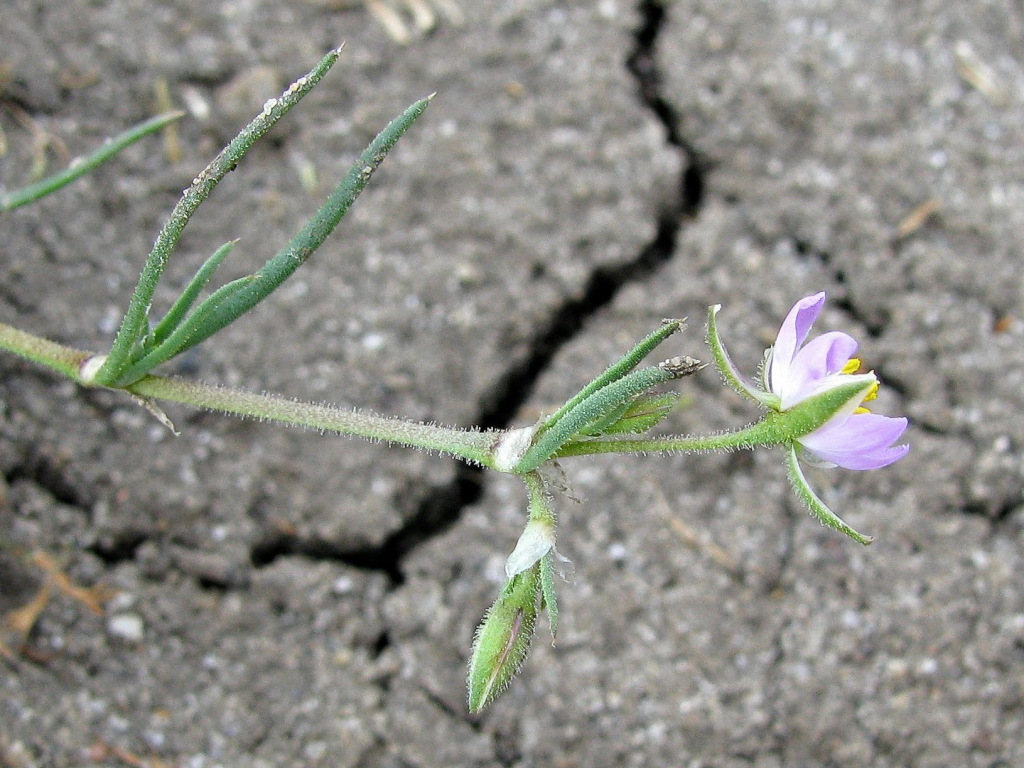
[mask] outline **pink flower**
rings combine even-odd
[[[826,296],[823,292],[802,299],[792,308],[780,329],[773,346],[769,351],[764,372],[764,390],[778,397],[777,411],[784,412],[811,398],[862,379],[868,384],[863,398],[849,401],[825,423],[810,433],[797,438],[806,458],[819,464],[855,470],[877,469],[889,465],[906,455],[910,445],[893,445],[907,428],[907,419],[882,416],[868,412],[863,403],[874,398],[879,385],[873,373],[855,374],[861,362],[853,357],[858,343],[846,333],[834,331],[823,334],[804,344],[812,326],[823,306]]]
[[[863,404],[875,398],[879,384],[874,372],[859,374],[860,360],[853,357],[858,343],[846,333],[833,331],[807,341],[812,326],[824,305],[825,293],[819,293],[799,300],[784,320],[773,346],[766,353],[759,385],[747,379],[734,366],[718,334],[716,316],[721,306],[710,307],[708,317],[708,340],[716,366],[729,386],[758,402],[767,412],[762,420],[742,431],[746,446],[784,446],[790,479],[799,497],[821,522],[867,545],[872,539],[857,532],[829,509],[808,484],[800,465],[800,460],[826,467],[840,466],[852,470],[878,469],[898,460],[908,453],[909,445],[892,445],[906,431],[907,419],[871,414]]]

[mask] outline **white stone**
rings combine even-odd
[[[107,623],[107,630],[110,635],[131,642],[141,642],[144,636],[144,623],[141,617],[134,613],[123,613],[110,616]]]

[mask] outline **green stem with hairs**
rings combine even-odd
[[[718,450],[741,450],[782,445],[785,441],[781,438],[777,427],[774,423],[773,412],[769,412],[762,420],[740,429],[711,435],[675,436],[660,438],[597,438],[572,442],[559,449],[554,455],[555,459],[604,453],[700,453]]]
[[[89,352],[72,348],[26,332],[0,322],[0,348],[18,355],[33,362],[50,368],[78,382],[80,366],[94,354]]]
[[[167,400],[203,408],[293,425],[309,427],[444,453],[478,465],[489,465],[491,448],[497,437],[496,433],[427,424],[270,395],[249,392],[168,377],[150,375],[125,389],[129,392],[144,398]]]
[[[270,395],[259,394],[175,378],[149,375],[123,390],[145,399],[157,399],[297,426],[303,426],[439,452],[482,466],[492,466],[491,450],[500,433],[439,426]],[[82,368],[103,359],[93,353],[65,346],[0,323],[0,348],[52,369],[85,386],[96,386],[82,378]]]

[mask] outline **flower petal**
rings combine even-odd
[[[858,413],[836,423],[831,422],[806,437],[819,439],[823,442],[818,447],[826,447],[825,442],[830,441],[841,442],[848,446],[867,450],[890,445],[903,434],[907,426],[907,419],[903,417],[896,418],[870,413]]]
[[[823,291],[814,295],[803,298],[794,305],[781,326],[773,346],[770,364],[771,368],[769,378],[772,391],[778,394],[781,387],[785,388],[785,382],[794,357],[809,333],[824,304],[826,295]]]
[[[554,548],[555,544],[554,524],[547,520],[530,520],[505,564],[505,572],[507,580],[530,569]]]
[[[907,426],[907,419],[888,417],[876,414],[860,413],[841,419],[834,420],[809,435],[800,438],[800,444],[815,458],[850,470],[864,470],[881,468],[895,462],[904,456],[909,449],[909,445],[891,446],[903,433]]]
[[[795,354],[784,381],[780,382],[780,389],[772,389],[781,397],[783,410],[789,408],[820,389],[817,385],[822,379],[839,373],[856,352],[857,342],[850,336],[842,332],[834,331],[822,335],[809,342]]]
[[[817,377],[839,373],[856,352],[858,345],[855,339],[845,333],[838,331],[832,331],[817,337],[806,344],[799,350],[794,359],[793,364],[807,371],[814,371]]]

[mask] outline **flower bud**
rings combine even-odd
[[[470,712],[477,713],[492,702],[505,689],[520,670],[530,650],[538,616],[544,601],[540,573],[540,563],[514,576],[507,581],[500,595],[488,611],[476,634],[468,674],[468,705]]]

